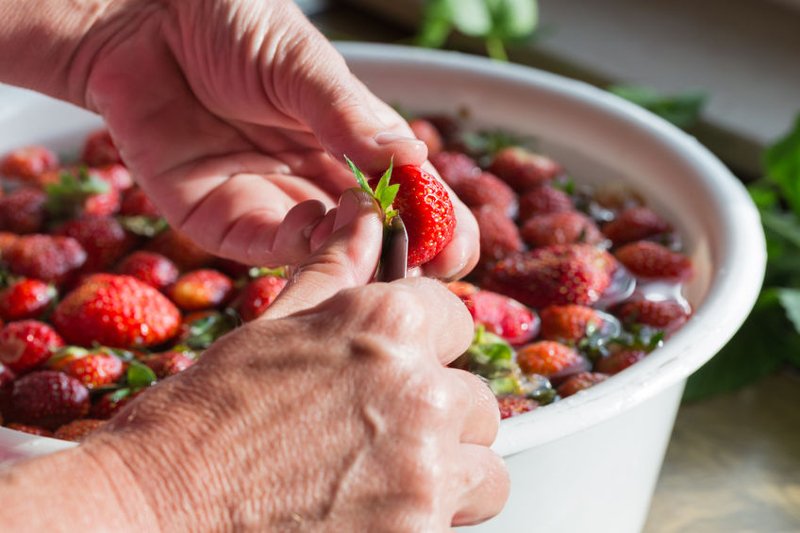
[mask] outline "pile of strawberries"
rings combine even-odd
[[[637,193],[616,183],[594,189],[576,185],[560,164],[497,132],[471,133],[464,130],[462,122],[452,117],[438,116],[411,120],[412,129],[428,145],[431,161],[444,180],[473,211],[481,230],[481,260],[468,282],[454,282],[449,286],[467,305],[478,327],[472,348],[453,364],[485,376],[498,398],[503,418],[519,414],[595,385],[644,358],[689,319],[692,310],[681,295],[681,285],[692,277],[692,262],[682,253],[680,239],[668,222],[645,205]]]
[[[142,390],[191,366],[213,341],[231,329],[262,314],[286,284],[280,272],[251,268],[211,256],[167,225],[142,190],[135,185],[107,132],[97,132],[87,139],[79,164],[62,166],[53,152],[37,146],[16,150],[0,160],[0,316],[0,413],[3,425],[20,431],[78,441],[101,425]]]

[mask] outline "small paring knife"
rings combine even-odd
[[[387,228],[385,229],[379,271],[377,278],[379,282],[389,282],[406,277],[407,273],[408,249],[408,235],[404,224],[400,216],[396,215],[392,219]]]

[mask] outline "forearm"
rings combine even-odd
[[[70,85],[70,77],[81,68],[79,63],[84,60],[78,52],[82,40],[105,10],[111,0],[0,0],[0,82],[26,87],[63,99],[78,103],[83,95],[71,94],[75,90]]]
[[[0,472],[0,530],[9,533],[32,531],[96,531],[100,530],[121,532],[152,531],[155,519],[136,483],[125,483],[125,467],[113,468],[113,462],[119,459],[96,448],[89,453],[81,447],[21,463]],[[98,459],[95,454],[101,454],[102,458]]]

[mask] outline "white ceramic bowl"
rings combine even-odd
[[[556,156],[579,181],[622,180],[641,192],[655,209],[666,215],[684,236],[698,273],[688,288],[688,297],[696,310],[693,319],[663,347],[641,362],[605,382],[558,403],[503,422],[495,449],[506,457],[512,476],[511,499],[501,516],[477,528],[482,531],[635,532],[642,527],[687,376],[714,355],[742,324],[757,296],[765,266],[765,245],[757,213],[743,187],[715,157],[693,138],[648,112],[588,85],[524,67],[497,63],[473,56],[400,47],[359,44],[339,45],[354,72],[383,99],[418,112],[456,113],[460,108],[469,108],[476,126],[500,127],[538,138],[542,152]],[[23,92],[0,92],[0,153],[27,143],[43,142],[63,151],[76,151],[85,132],[99,124],[97,118],[69,106]],[[68,444],[0,429],[0,460],[51,452]]]

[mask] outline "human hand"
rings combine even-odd
[[[140,396],[80,448],[109,472],[118,492],[144,496],[157,524],[171,530],[247,529],[361,531],[447,531],[451,526],[479,522],[497,513],[508,495],[508,479],[503,461],[489,449],[498,428],[499,413],[492,393],[475,375],[443,366],[469,347],[473,323],[463,304],[440,283],[423,278],[363,286],[372,276],[380,252],[381,226],[373,204],[363,192],[347,192],[338,208],[332,234],[263,317],[231,333],[209,349],[195,366]]]
[[[355,180],[342,163],[345,153],[368,172],[384,171],[393,156],[395,164],[423,164],[428,156],[424,143],[415,139],[406,122],[392,109],[373,95],[350,73],[340,55],[289,0],[258,1],[252,0],[164,1],[108,0],[74,54],[70,70],[68,98],[103,115],[123,156],[141,184],[165,214],[169,222],[211,252],[250,264],[295,264],[305,259],[315,244],[325,239],[327,227],[316,225],[344,189],[355,186]],[[436,277],[456,277],[469,271],[478,260],[477,226],[469,210],[455,197],[457,229],[452,243],[424,268],[424,273]]]

